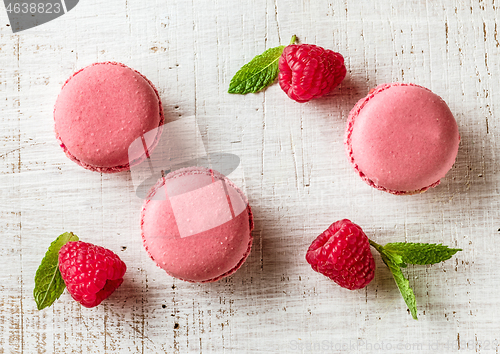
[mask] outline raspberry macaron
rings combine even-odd
[[[159,179],[156,185],[152,187],[147,196],[141,212],[141,225],[143,244],[148,253],[158,266],[174,277],[190,282],[213,282],[232,274],[241,267],[250,253],[252,242],[253,216],[246,197],[241,190],[226,177],[216,171],[202,167],[191,167],[177,170]]]
[[[128,152],[130,144],[145,133],[164,124],[164,114],[160,98],[156,89],[149,80],[137,71],[117,62],[103,62],[93,64],[82,69],[75,73],[65,82],[55,104],[54,111],[55,131],[61,147],[69,158],[84,168],[95,171],[108,173],[124,171],[145,159],[146,155],[138,156],[129,156]],[[147,149],[154,149],[154,144]],[[159,135],[162,129],[158,129]]]
[[[345,138],[346,153],[352,165],[361,178],[372,187],[397,195],[417,194],[437,186],[454,164],[458,150],[460,138],[456,121],[446,103],[437,95],[422,86],[404,83],[381,84],[371,90],[369,94],[358,102],[349,114]]]

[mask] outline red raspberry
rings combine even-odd
[[[307,44],[301,44],[299,45],[288,45],[284,50],[279,60],[279,82],[280,86],[287,95],[298,102],[305,102],[311,99],[323,96],[327,94],[340,84],[346,74],[346,69],[344,65],[344,59],[342,55],[332,51],[315,45]]]
[[[316,271],[334,280],[338,285],[351,290],[360,289],[366,286],[374,277],[375,263],[370,248],[369,239],[359,226],[346,219],[334,223],[324,232],[315,239],[309,248],[306,255],[306,260],[312,267]]]
[[[75,242],[68,242],[59,250],[59,270],[69,292],[74,299],[85,307],[95,307],[112,294],[123,282],[123,276],[126,271],[126,265],[116,254],[105,248],[88,243],[79,241]]]

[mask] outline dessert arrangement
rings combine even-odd
[[[214,282],[232,274],[240,268],[250,254],[252,243],[253,215],[246,196],[230,179],[213,169],[199,165],[173,171],[161,177],[147,194],[141,212],[141,234],[144,247],[152,260],[169,275],[188,282]],[[389,83],[377,86],[355,105],[349,115],[344,142],[347,156],[355,171],[366,183],[379,190],[398,195],[410,195],[423,192],[438,185],[455,162],[460,140],[457,124],[449,108],[441,98],[422,86],[405,83]],[[161,137],[164,114],[158,92],[150,81],[138,72],[119,62],[94,63],[73,74],[62,87],[54,108],[55,133],[65,153],[72,161],[89,170],[106,173],[124,171],[147,161]],[[433,264],[447,260],[460,250],[437,244],[396,242],[382,246],[369,239],[360,227],[348,219],[336,221],[314,240],[306,253],[305,259],[314,270],[328,277],[342,287],[352,290],[364,288],[375,278],[375,261],[371,251],[372,246],[390,270],[413,318],[417,319],[416,299],[401,269],[410,264]],[[99,246],[79,241],[73,233],[63,233],[51,244],[36,274],[34,296],[39,310],[49,306],[67,289],[71,296],[85,307],[97,306],[121,285],[127,267],[116,254]],[[342,82],[346,74],[343,55],[311,44],[296,44],[297,39],[294,35],[289,45],[269,49],[243,66],[232,78],[227,92],[235,94],[257,93],[276,81],[289,98],[301,103],[327,95]],[[139,139],[143,144],[140,148],[130,149],[131,144]]]

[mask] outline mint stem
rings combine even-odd
[[[291,44],[289,45],[295,44],[295,43],[297,39],[296,35],[293,35],[289,44]]]
[[[384,247],[380,245],[370,239],[369,240],[370,245],[376,249],[379,253],[382,253],[383,248]]]

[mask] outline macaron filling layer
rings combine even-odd
[[[129,169],[131,164],[140,163],[145,157],[129,162],[128,149],[132,142],[147,132],[162,125],[164,121],[164,116],[161,101],[158,93],[151,82],[138,72],[122,64],[113,62],[104,62],[91,65],[82,69],[71,76],[64,85],[57,99],[54,110],[55,132],[61,146],[69,158],[88,169],[103,172],[116,172]]]
[[[392,83],[378,86],[366,97],[358,102],[349,115],[346,137],[346,150],[352,164],[361,177],[369,184],[376,188],[395,194],[409,194],[421,192],[438,184],[454,164],[460,139],[456,122],[449,108],[443,100],[426,88],[414,84]]]

